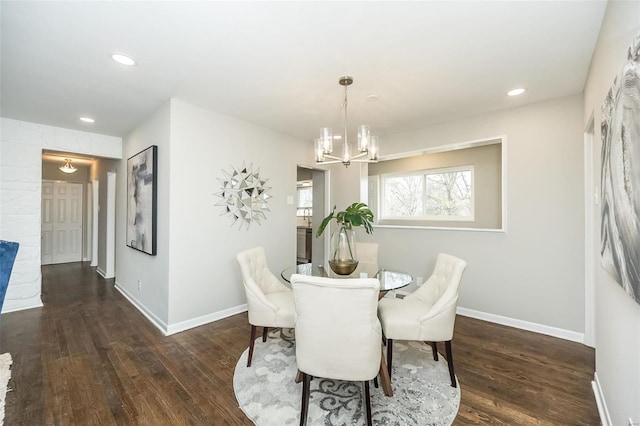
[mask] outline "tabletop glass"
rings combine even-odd
[[[288,267],[282,271],[281,276],[289,284],[292,274],[298,274],[323,277],[340,278],[365,278],[367,277],[378,278],[380,282],[380,291],[387,291],[399,289],[411,283],[414,280],[410,274],[399,271],[391,270],[374,266],[360,268],[354,274],[347,276],[337,275],[329,268],[325,268],[320,265],[314,265],[311,263],[307,263]]]

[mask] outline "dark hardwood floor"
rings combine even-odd
[[[245,313],[165,338],[155,327],[113,288],[113,280],[102,280],[87,263],[43,266],[43,308],[1,315],[0,352],[10,352],[13,358],[12,375],[6,400],[5,425],[173,424],[220,425],[252,425],[237,406],[232,383],[236,361],[247,346],[250,330]],[[590,383],[594,369],[594,351],[584,345],[458,316],[453,344],[453,354],[462,397],[459,413],[454,424],[535,425],[598,425],[599,421]],[[259,356],[259,343],[254,356]]]

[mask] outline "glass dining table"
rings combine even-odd
[[[290,283],[291,275],[296,274],[324,277],[337,278],[368,278],[366,277],[377,278],[380,282],[380,297],[382,297],[389,291],[399,289],[408,285],[413,281],[412,276],[407,273],[390,269],[380,268],[376,265],[366,265],[358,268],[353,274],[346,276],[335,274],[330,268],[326,268],[321,265],[306,263],[287,267],[281,273],[281,277],[288,283]]]
[[[380,289],[379,300],[389,291],[398,289],[408,285],[414,280],[410,274],[402,272],[378,267],[378,265],[360,265],[352,275],[344,276],[335,274],[330,268],[326,268],[321,265],[315,265],[311,263],[307,263],[288,267],[281,272],[281,277],[288,283],[290,283],[292,274],[298,274],[312,276],[339,278],[368,278],[366,277],[378,278],[380,282]],[[379,373],[381,386],[385,395],[389,397],[393,396],[390,377],[389,376],[384,353],[382,353]],[[302,375],[299,370],[295,381],[300,383]]]

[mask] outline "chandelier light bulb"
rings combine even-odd
[[[378,159],[378,137],[376,136],[371,136],[371,140],[370,145],[368,150],[369,154],[369,160],[372,161],[377,161]]]
[[[349,164],[351,160],[351,156],[349,143],[345,142],[343,145],[343,151],[342,162],[346,164],[344,165],[348,165]]]
[[[360,125],[358,132],[358,148],[359,152],[367,152],[370,144],[370,137],[371,137],[369,125]]]
[[[316,150],[316,162],[323,162],[324,160],[325,149],[324,144],[322,139],[317,139],[315,140]]]
[[[320,137],[321,142],[322,140],[323,150],[324,154],[331,154],[333,151],[333,140],[332,131],[330,128],[324,127],[326,128],[321,128]]]

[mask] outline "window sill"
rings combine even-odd
[[[433,230],[456,231],[488,232],[495,233],[506,233],[506,229],[502,228],[477,228],[455,227],[424,226],[418,225],[384,225],[374,224],[373,227],[375,228],[402,229],[416,229]]]

